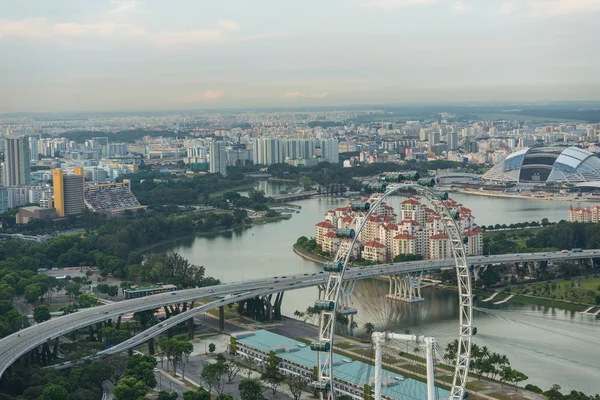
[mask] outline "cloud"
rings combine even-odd
[[[328,97],[328,93],[327,92],[315,93],[310,93],[292,92],[288,92],[284,94],[285,99],[286,98],[292,99],[303,98],[324,98]]]
[[[397,8],[402,8],[437,3],[438,0],[373,0],[366,3],[366,6],[385,9],[387,10]]]
[[[224,91],[219,89],[220,90],[215,90],[209,89],[199,94],[195,94],[189,95],[185,101],[187,102],[192,101],[196,102],[198,101],[209,100],[211,101],[216,100],[224,96]]]
[[[129,24],[109,22],[87,23],[60,23],[52,24],[48,22],[46,18],[33,18],[35,19],[13,20],[0,20],[0,39],[11,37],[33,39],[41,39],[54,37],[61,38],[104,37],[115,35],[125,36],[140,35],[144,34],[145,30],[135,25]]]
[[[510,2],[506,2],[502,4],[500,8],[500,13],[504,15],[506,15],[510,14],[514,11],[515,7],[516,6],[512,3]]]
[[[111,12],[113,14],[121,15],[137,13],[143,11],[138,7],[138,3],[135,1],[115,1],[111,2],[116,6]]]
[[[459,0],[452,2],[452,10],[456,13],[466,13],[470,11],[471,11],[471,5]]]
[[[236,31],[240,29],[239,25],[234,21],[230,20],[219,20],[217,24],[218,27],[223,30],[228,31]]]
[[[161,47],[170,47],[178,45],[186,45],[206,43],[239,42],[266,39],[281,35],[283,32],[267,33],[261,33],[250,35],[240,35],[235,32],[241,29],[237,22],[230,20],[219,20],[211,27],[181,31],[170,31],[152,32],[139,25],[129,23],[113,22],[81,23],[51,23],[45,18],[36,18],[32,19],[12,20],[0,20],[0,39],[9,38],[41,39],[64,38],[76,39],[83,38],[103,37],[121,40],[140,39]]]
[[[508,2],[503,3],[500,9],[500,13],[506,15],[517,15],[536,18],[550,18],[563,16],[564,17],[579,14],[600,12],[600,0],[520,0],[516,1]]]

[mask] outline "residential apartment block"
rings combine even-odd
[[[383,202],[368,218],[360,235],[352,257],[378,262],[388,262],[401,254],[414,254],[426,259],[442,259],[452,257],[449,238],[441,219],[436,212],[422,203],[418,197],[411,197],[401,202],[399,219],[393,207]],[[336,234],[337,229],[358,229],[366,217],[366,212],[353,212],[350,205],[325,212],[325,221],[317,222],[315,239],[324,251],[334,255],[341,245],[347,250],[350,246],[350,239],[339,238]],[[465,248],[468,255],[483,255],[483,230],[475,224],[474,219],[469,209],[449,198],[445,203],[452,213],[458,213],[457,224],[465,240]]]

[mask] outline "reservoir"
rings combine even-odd
[[[477,303],[473,323],[479,330],[473,341],[480,346],[486,346],[493,352],[507,355],[513,367],[529,376],[527,383],[535,384],[546,390],[556,383],[561,385],[562,391],[574,389],[590,394],[600,393],[600,319],[552,308],[509,302],[495,306],[489,303]],[[350,200],[342,199],[314,198],[293,203],[303,207],[289,220],[254,226],[248,229],[224,233],[214,237],[186,238],[161,247],[159,251],[176,251],[195,264],[205,266],[207,274],[225,282],[298,273],[312,273],[321,271],[320,265],[301,258],[292,251],[292,246],[300,236],[313,237],[315,233],[315,224],[323,219],[326,210],[347,205]],[[373,322],[378,328],[383,327],[402,333],[406,330],[435,337],[442,347],[457,337],[458,300],[455,292],[437,288],[424,288],[425,302],[411,305],[386,299],[381,294],[387,292],[387,280],[372,280],[357,283],[353,306],[359,310],[355,318],[361,330],[364,322]],[[569,202],[497,198],[452,193],[452,198],[470,208],[479,225],[536,221],[547,218],[551,221],[567,220]],[[310,288],[286,292],[282,305],[284,314],[291,316],[295,310],[305,310],[317,297],[317,288]],[[269,184],[263,190],[270,194],[291,186],[281,183]],[[403,198],[394,196],[388,203],[397,209]],[[574,207],[596,205],[572,203]]]

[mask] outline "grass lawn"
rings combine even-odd
[[[338,347],[344,349],[348,349],[353,348],[358,346],[355,344],[347,343],[345,342],[335,343],[335,347]]]
[[[546,298],[550,301],[556,300],[558,301],[563,300],[592,305],[597,305],[596,296],[600,294],[600,278],[574,278],[574,279],[549,282],[542,282],[520,285],[511,288],[513,293],[522,294],[527,294]]]
[[[515,302],[527,304],[532,304],[536,305],[552,307],[572,311],[582,311],[590,306],[585,305],[568,303],[559,301],[554,301],[549,299],[545,299],[535,298],[518,295],[514,297],[508,302]]]
[[[518,393],[514,392],[514,389],[510,389],[511,391],[509,395],[509,393],[499,392],[488,393],[487,396],[489,396],[499,400],[525,400],[528,398],[519,395]],[[508,385],[505,387],[510,388]]]

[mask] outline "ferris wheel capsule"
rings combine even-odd
[[[370,204],[367,202],[355,202],[351,204],[351,210],[354,211],[368,211],[370,208]]]

